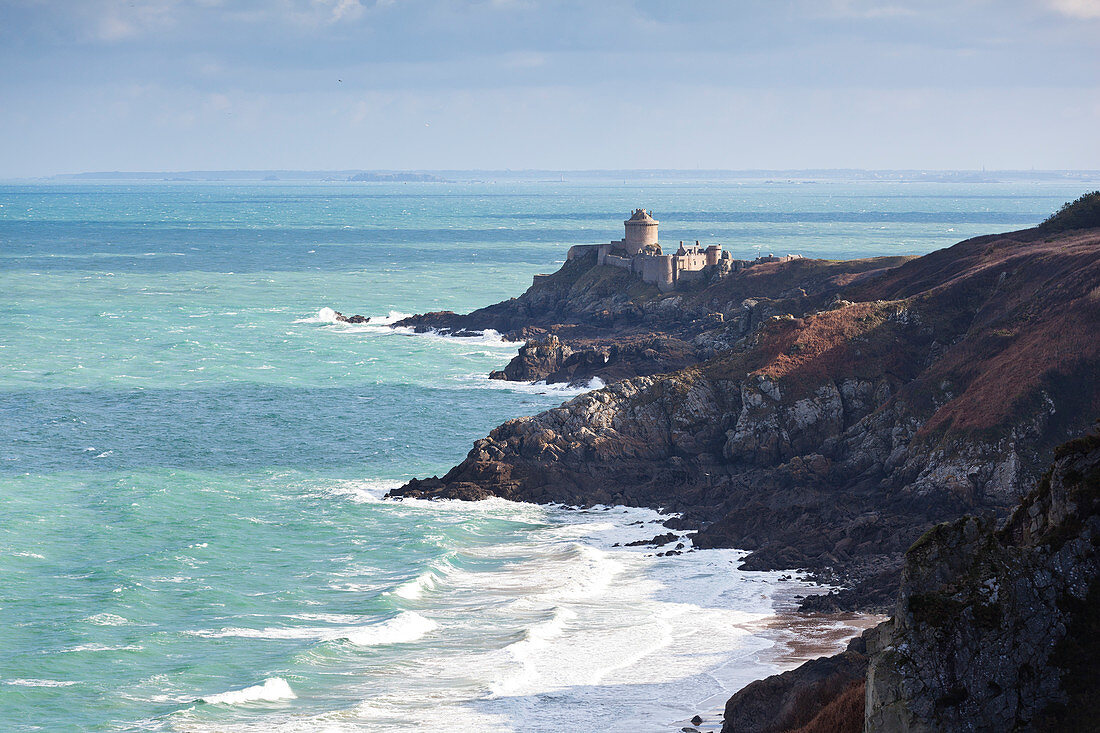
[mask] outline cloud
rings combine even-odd
[[[333,22],[344,20],[352,20],[357,18],[362,15],[364,9],[359,0],[336,0],[332,12],[331,17]]]
[[[1100,0],[1049,0],[1049,5],[1056,11],[1064,15],[1075,18],[1084,19],[1100,19]]]
[[[152,31],[163,29],[175,24],[178,0],[147,0],[129,3],[115,0],[98,5],[85,6],[94,18],[95,35],[100,41],[115,42],[131,39]]]

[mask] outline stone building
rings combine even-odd
[[[625,223],[625,235],[623,239],[596,245],[576,245],[570,248],[568,255],[569,260],[595,253],[597,265],[613,266],[636,273],[643,281],[655,284],[663,292],[671,291],[687,283],[729,273],[760,262],[787,262],[801,257],[797,255],[778,257],[770,255],[752,261],[736,260],[717,243],[703,248],[697,239],[693,245],[680,241],[677,250],[671,254],[664,254],[658,238],[658,222],[646,209],[636,209]]]
[[[680,284],[705,277],[716,271],[728,272],[739,267],[718,244],[702,248],[697,240],[694,245],[686,245],[681,241],[674,254],[665,254],[659,242],[657,222],[646,209],[636,209],[625,223],[625,235],[623,239],[599,245],[578,245],[569,249],[569,259],[596,252],[597,264],[627,269],[639,275],[643,281],[655,284],[663,292],[674,290]]]

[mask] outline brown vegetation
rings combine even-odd
[[[865,680],[859,680],[852,683],[838,696],[833,699],[807,723],[799,728],[792,729],[786,733],[862,733],[864,722],[865,692]]]

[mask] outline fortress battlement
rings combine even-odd
[[[601,244],[572,246],[568,253],[569,261],[595,252],[597,266],[610,266],[628,270],[640,276],[643,281],[654,284],[663,292],[669,292],[688,283],[731,273],[762,262],[785,262],[800,258],[800,254],[781,257],[770,255],[750,260],[733,259],[730,252],[724,251],[721,244],[713,244],[703,247],[697,239],[693,245],[680,241],[678,249],[673,254],[665,254],[658,240],[658,221],[645,209],[638,208],[624,221],[625,235],[623,239]]]

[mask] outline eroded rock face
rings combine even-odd
[[[1100,438],[1092,435],[1059,448],[1056,464],[998,532],[990,518],[967,517],[932,529],[908,551],[895,616],[868,636],[869,669],[867,681],[866,729],[875,731],[1096,730],[1100,684],[1100,609]]]
[[[573,504],[617,503],[659,507],[682,513],[684,527],[697,528],[696,546],[748,548],[748,568],[807,568],[849,588],[841,594],[809,601],[817,609],[871,607],[892,601],[905,550],[931,525],[985,509],[1004,517],[1046,465],[1053,446],[1082,431],[1100,410],[1100,334],[1088,325],[1100,322],[1100,232],[1050,239],[1024,232],[972,240],[888,270],[809,282],[831,264],[802,262],[801,270],[762,272],[734,283],[741,288],[770,283],[772,299],[742,298],[743,293],[679,293],[654,305],[635,303],[644,316],[648,307],[723,313],[720,329],[699,334],[713,349],[721,333],[734,340],[705,362],[667,374],[632,376],[533,417],[509,421],[478,442],[464,461],[442,477],[411,482],[393,495],[472,498],[496,495],[519,500]],[[532,345],[524,375],[552,369],[573,381],[579,373],[576,342],[546,340]],[[804,310],[759,318],[764,302],[796,305]],[[640,342],[636,333],[609,346],[604,369],[616,362],[614,349]],[[799,289],[797,300],[782,300],[776,282]],[[756,325],[743,337],[737,323],[745,318]],[[831,299],[815,312],[809,305],[829,293]]]
[[[810,723],[828,704],[854,685],[859,685],[865,679],[867,667],[866,646],[862,636],[852,640],[845,651],[837,655],[812,660],[793,670],[750,683],[727,701],[724,711],[723,733],[781,733],[798,729]]]

